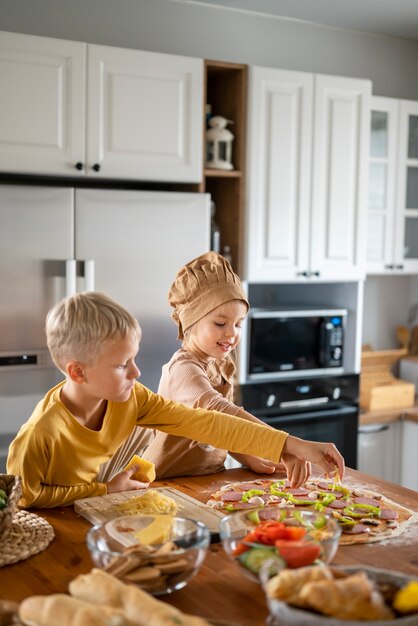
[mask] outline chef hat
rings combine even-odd
[[[179,270],[168,294],[169,303],[174,309],[172,317],[178,325],[178,339],[183,339],[185,330],[220,305],[233,300],[242,300],[249,310],[249,304],[239,278],[234,272],[229,262],[222,256],[214,252],[207,252],[188,263]]]

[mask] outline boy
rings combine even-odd
[[[136,425],[194,439],[234,451],[262,456],[275,462],[280,459],[287,437],[286,433],[217,412],[189,408],[165,399],[153,393],[136,381],[140,374],[135,362],[141,335],[139,324],[125,309],[103,294],[92,292],[78,293],[61,301],[49,311],[46,322],[47,344],[54,362],[65,375],[65,380],[49,391],[36,407],[32,415],[11,444],[7,464],[7,472],[20,475],[22,479],[22,506],[27,507],[52,507],[72,504],[76,499],[141,488],[146,485],[130,478],[137,468],[121,472],[106,483],[97,482],[97,475],[101,465],[109,460],[132,433]],[[341,476],[344,470],[342,459],[331,456],[329,470],[337,463]]]

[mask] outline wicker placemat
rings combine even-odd
[[[0,567],[26,559],[33,555],[37,554],[45,549],[53,539],[55,535],[53,528],[45,519],[27,511],[22,510],[15,513],[12,523],[12,527],[10,531],[4,539],[0,538]]]

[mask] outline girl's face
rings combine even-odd
[[[188,348],[196,351],[203,356],[211,357],[219,360],[227,357],[230,353],[239,343],[241,336],[241,327],[247,312],[247,306],[241,300],[234,300],[219,306],[200,320],[191,328],[189,338],[187,344]]]

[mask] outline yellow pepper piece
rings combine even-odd
[[[412,581],[410,582],[396,593],[393,602],[393,606],[398,612],[406,614],[409,613],[418,612],[418,580],[416,581]]]

